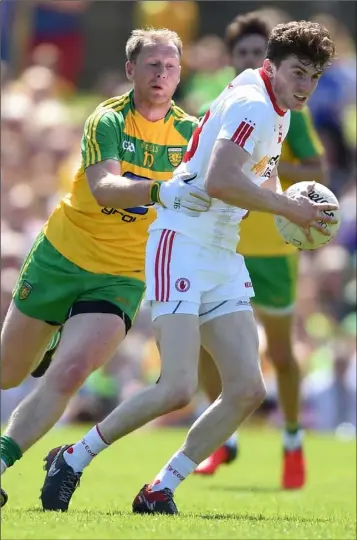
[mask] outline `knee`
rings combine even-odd
[[[6,390],[14,388],[18,386],[23,382],[24,378],[19,376],[19,374],[13,372],[9,369],[7,368],[1,367],[1,390]]]
[[[2,355],[1,362],[1,390],[7,390],[19,386],[23,381],[26,376],[22,373],[20,369],[14,369],[14,362],[8,361]]]
[[[280,346],[270,346],[268,349],[268,357],[270,358],[271,362],[277,370],[282,371],[290,369],[292,365],[297,365],[297,363],[292,350],[291,346],[286,346],[284,347],[282,343]]]
[[[191,401],[196,391],[197,385],[197,380],[193,381],[183,379],[181,380],[173,381],[165,383],[163,381],[163,387],[164,399],[166,407],[168,412],[180,409],[188,405]]]
[[[232,407],[237,410],[242,410],[242,406],[245,409],[247,414],[249,414],[259,407],[265,399],[267,394],[265,384],[262,376],[260,373],[246,380],[244,385],[237,385],[231,388],[226,395],[228,394],[228,399],[231,403]]]
[[[44,382],[51,385],[58,393],[71,395],[74,394],[85,381],[87,377],[92,371],[92,364],[83,354],[77,354],[62,359],[62,358],[57,357],[55,363],[51,366],[46,374]]]

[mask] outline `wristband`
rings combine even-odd
[[[163,182],[161,181],[154,181],[151,186],[150,189],[150,198],[153,203],[161,204],[162,206],[162,203],[159,196],[160,187]]]

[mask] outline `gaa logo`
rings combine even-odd
[[[190,288],[190,283],[188,279],[184,278],[180,278],[176,280],[175,286],[176,290],[180,292],[187,292]]]

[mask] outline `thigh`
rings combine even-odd
[[[252,312],[246,310],[220,316],[213,319],[204,324],[200,327],[202,344],[211,354],[217,366],[221,376],[223,390],[234,386],[236,390],[249,382],[253,382],[261,378],[258,349],[258,337],[256,321]]]
[[[141,304],[145,290],[145,285],[143,281],[123,276],[96,274],[85,272],[83,278],[82,292],[78,297],[70,312],[69,317],[83,313],[107,313],[115,315],[122,319],[128,332],[134,321]]]
[[[202,346],[200,350],[198,377],[199,375],[199,383],[201,387],[205,392],[211,402],[215,401],[221,392],[222,388],[221,377],[217,367],[210,353]]]
[[[54,324],[59,325],[63,324],[75,299],[81,284],[81,270],[60,254],[41,232],[23,265],[16,285],[13,292],[13,297],[15,305],[24,315]]]
[[[262,312],[282,314],[292,312],[295,304],[296,296],[298,265],[298,254],[294,253],[288,255],[272,257],[249,257],[245,258],[246,265],[248,270],[254,287],[255,295],[253,302]]]
[[[198,369],[198,363],[200,343],[200,333],[197,315],[181,314],[164,315],[157,318],[154,322],[154,330],[156,339],[160,353],[161,363],[161,369],[160,382],[172,384],[179,383],[188,387],[193,390],[197,387]]]
[[[255,311],[264,328],[266,336],[268,356],[269,356],[271,360],[280,360],[289,362],[293,353],[292,335],[293,319],[293,314],[289,313],[279,314],[281,313],[269,313],[263,310],[257,309]]]
[[[9,381],[13,381],[20,383],[31,371],[36,363],[41,357],[45,350],[51,337],[57,328],[37,319],[27,316],[20,311],[12,301],[2,326],[1,337],[1,374],[2,382],[13,386]],[[16,375],[15,379],[11,374]]]
[[[107,313],[81,313],[70,318],[64,325],[59,345],[55,355],[48,371],[48,375],[53,377],[56,373],[68,368],[72,365],[79,365],[79,368],[89,372],[97,369],[113,357],[117,349],[124,338],[126,332],[125,325],[122,319],[115,314]]]

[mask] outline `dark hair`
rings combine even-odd
[[[289,56],[294,55],[301,61],[314,65],[317,70],[322,71],[325,66],[331,64],[331,61],[335,55],[335,46],[327,29],[320,24],[303,20],[301,21],[294,21],[277,25],[272,30],[268,42],[267,53],[267,57],[278,67],[281,62]]]
[[[229,52],[232,53],[234,48],[239,41],[239,40],[248,35],[255,34],[259,34],[268,41],[271,28],[271,26],[263,16],[259,14],[259,10],[251,12],[244,15],[240,15],[234,18],[232,22],[227,26],[225,34],[225,43]]]
[[[126,56],[128,61],[135,62],[143,47],[146,45],[159,42],[173,43],[177,48],[180,58],[182,54],[182,42],[177,33],[165,28],[161,28],[157,29],[149,27],[144,29],[137,29],[133,30],[126,44]]]

